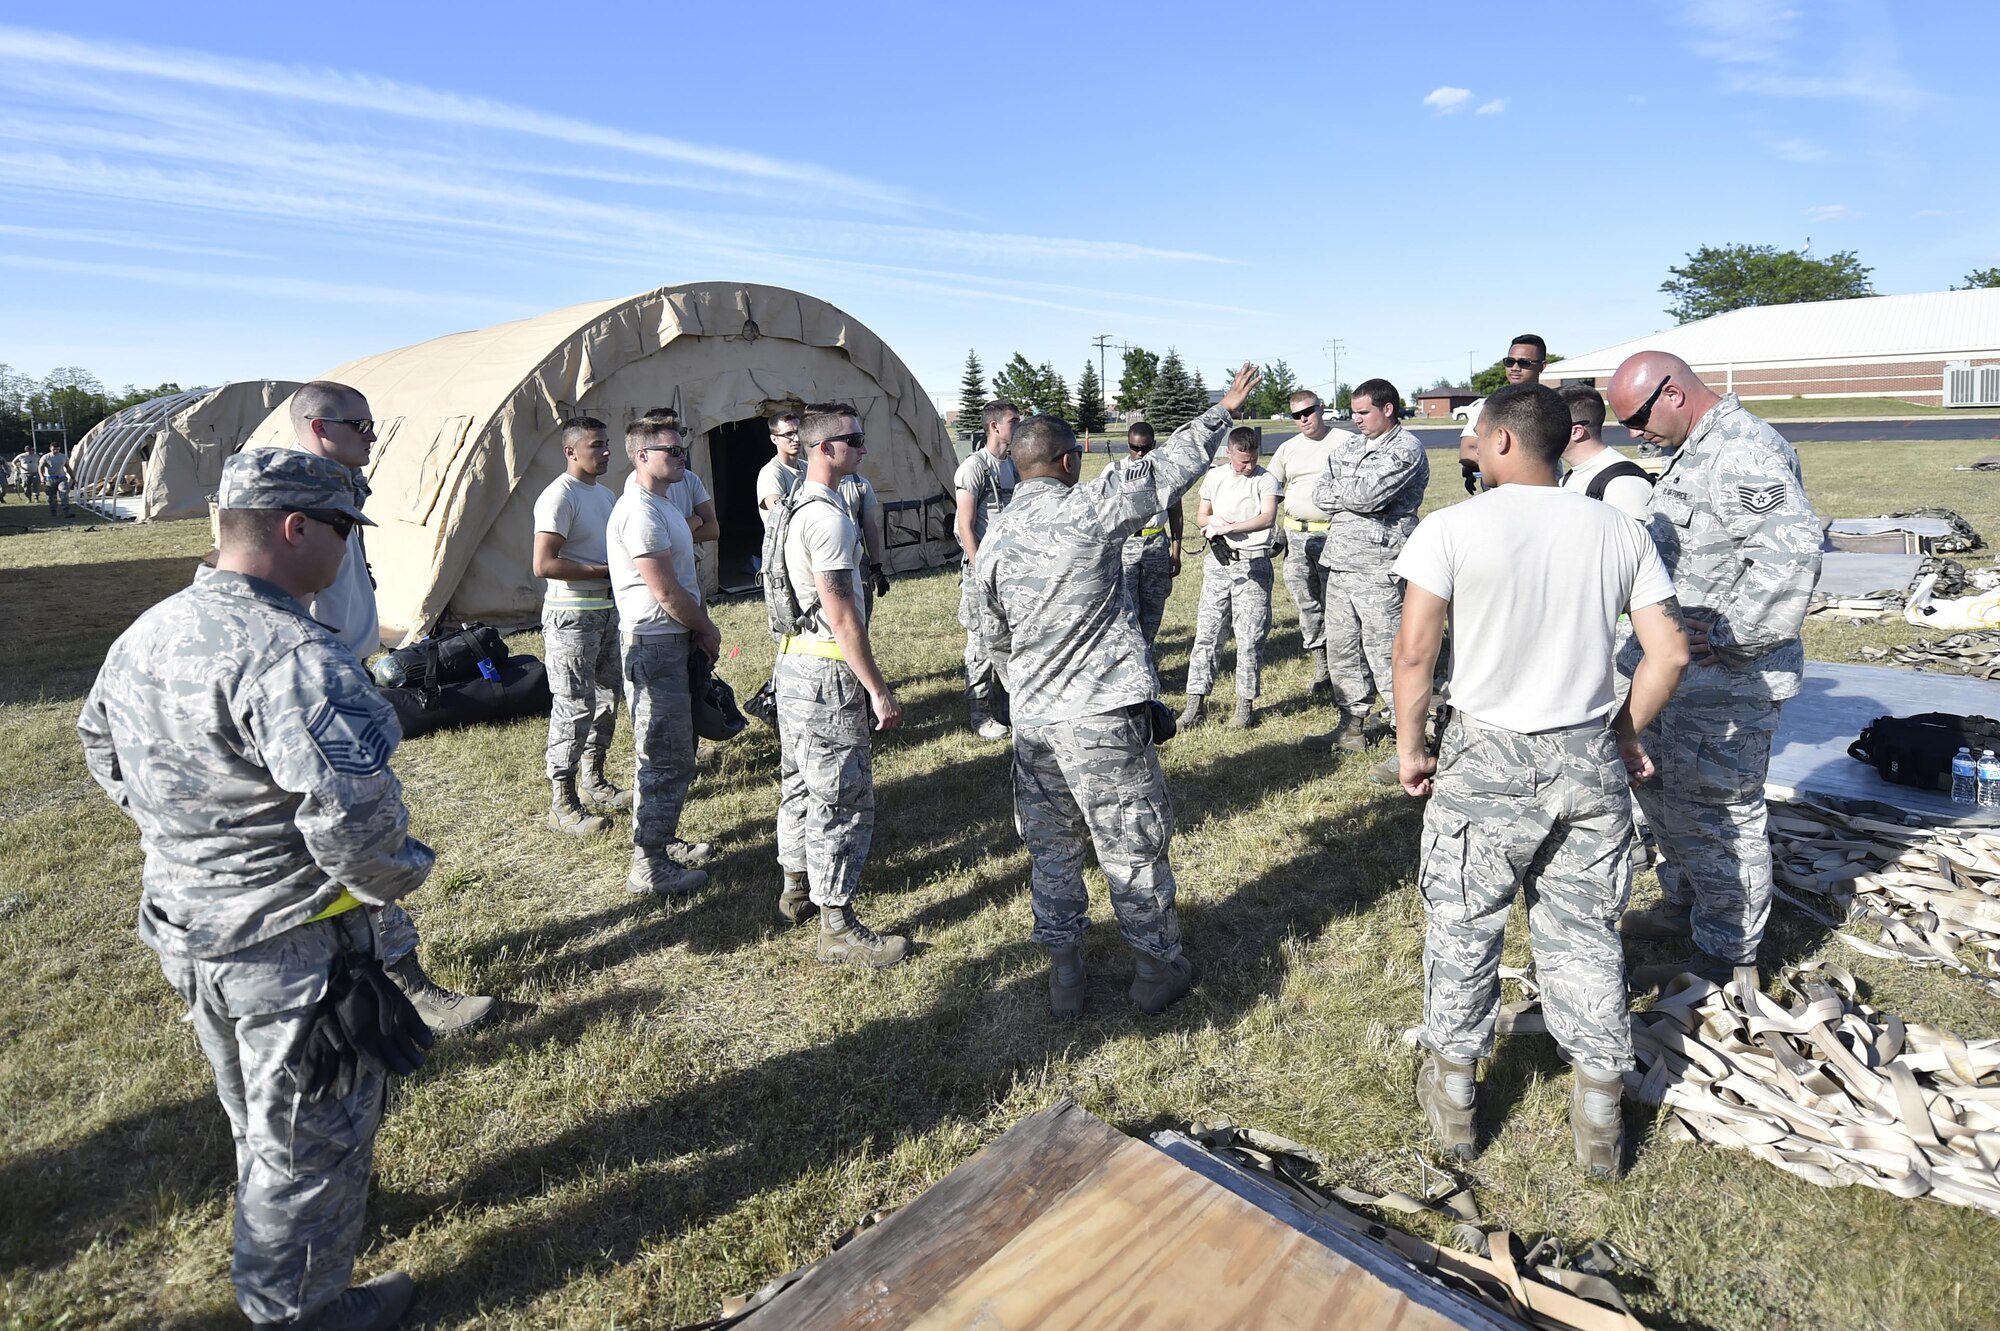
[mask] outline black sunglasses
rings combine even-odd
[[[1503,357],[1500,363],[1505,368],[1511,369],[1516,368],[1524,369],[1534,367],[1543,363],[1543,361],[1536,359],[1513,357]]]
[[[1651,411],[1671,380],[1671,374],[1663,377],[1659,384],[1652,393],[1636,411],[1621,419],[1621,424],[1630,432],[1644,431]]]
[[[1288,413],[1293,420],[1302,420],[1323,410],[1321,404],[1315,404],[1309,408]]]
[[[865,431],[857,431],[851,433],[833,436],[821,441],[821,445],[831,445],[839,443],[848,443],[858,448],[865,447]]]
[[[332,510],[309,509],[299,511],[303,516],[326,525],[332,529],[337,538],[343,541],[347,539],[357,524],[355,519],[350,515]]]
[[[671,457],[684,459],[687,454],[687,448],[682,445],[651,445],[642,447],[641,452],[660,451]]]
[[[374,432],[375,426],[375,420],[368,418],[351,419],[345,418],[315,418],[327,423],[335,423],[345,425],[362,434],[370,434]]]
[[[774,440],[796,440],[799,436],[799,432],[797,429],[787,432],[773,431],[770,437]]]

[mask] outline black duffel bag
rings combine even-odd
[[[454,684],[432,687],[389,687],[381,690],[397,714],[406,739],[445,729],[502,721],[529,715],[548,715],[553,701],[543,662],[533,656],[515,656],[497,671],[498,679],[477,677]]]
[[[1848,748],[1849,756],[1873,766],[1884,780],[1896,784],[1949,793],[1952,786],[1952,761],[1960,748],[1967,748],[1976,760],[1986,748],[2000,749],[2000,723],[1990,718],[1943,713],[1928,713],[1905,717],[1882,716],[1872,721]]]
[[[454,632],[432,635],[417,644],[386,653],[369,668],[377,684],[385,689],[442,687],[490,676],[480,668],[483,661],[496,672],[505,667],[511,654],[499,631],[483,623],[464,623]]]

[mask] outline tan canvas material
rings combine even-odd
[[[299,384],[293,381],[255,380],[227,384],[172,416],[153,437],[151,452],[143,467],[143,520],[158,521],[206,517],[209,500],[218,492],[223,464],[278,405],[286,402]]]
[[[859,322],[830,304],[799,292],[751,284],[701,283],[659,289],[622,300],[597,302],[362,358],[319,376],[350,384],[365,393],[379,428],[368,512],[380,525],[367,537],[385,640],[404,642],[441,614],[505,625],[533,621],[543,585],[530,574],[533,498],[562,468],[558,423],[579,412],[605,420],[614,437],[611,484],[621,487],[631,467],[618,443],[625,425],[649,407],[674,407],[690,430],[690,467],[714,490],[715,472],[705,432],[722,425],[763,416],[774,404],[843,399],[856,405],[868,435],[867,474],[886,510],[906,501],[936,501],[940,516],[924,523],[919,509],[890,512],[889,566],[897,571],[944,562],[955,550],[943,512],[949,507],[955,452],[943,419],[899,357]],[[256,431],[255,443],[278,443],[290,436],[283,412],[277,409]],[[713,558],[700,569],[706,590],[714,590]]]

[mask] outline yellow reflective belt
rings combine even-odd
[[[1329,529],[1330,522],[1326,520],[1305,520],[1289,517],[1285,519],[1288,529],[1301,532],[1324,531]]]
[[[550,608],[571,611],[602,610],[614,608],[614,601],[608,598],[580,598],[578,599],[550,599],[544,603]]]
[[[1169,530],[1163,526],[1150,526],[1141,529],[1138,535],[1143,538],[1148,538],[1164,534]]]
[[[781,637],[778,650],[782,654],[800,654],[841,661],[845,659],[837,641],[791,636]]]
[[[318,922],[339,915],[364,904],[343,888],[340,896],[331,904],[310,918],[306,923]]]

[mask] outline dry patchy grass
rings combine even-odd
[[[1414,1186],[1425,1137],[1408,1094],[1415,1058],[1397,1036],[1421,1014],[1421,906],[1412,884],[1416,806],[1294,748],[1326,719],[1307,708],[1295,623],[1281,595],[1262,726],[1244,736],[1211,725],[1166,746],[1185,928],[1207,971],[1197,995],[1160,1021],[1141,1020],[1121,996],[1129,963],[1111,928],[1092,933],[1090,1013],[1071,1027],[1048,1020],[1001,748],[966,734],[960,702],[954,571],[902,578],[882,610],[880,651],[906,702],[907,728],[877,745],[879,816],[863,911],[917,940],[914,962],[880,977],[818,967],[807,936],[773,923],[774,744],[763,729],[704,754],[687,822],[721,851],[712,886],[681,906],[635,901],[622,891],[623,844],[579,845],[541,828],[540,723],[413,741],[398,756],[420,834],[441,850],[437,875],[413,900],[428,966],[448,983],[505,997],[505,1018],[438,1051],[425,1071],[399,1086],[380,1140],[363,1269],[410,1268],[432,1326],[665,1325],[712,1315],[717,1300],[813,1256],[864,1211],[909,1200],[1021,1116],[1066,1094],[1129,1131],[1219,1113],[1319,1146],[1357,1187]],[[85,530],[0,533],[0,614],[10,645],[0,669],[0,760],[10,778],[0,825],[0,1311],[12,1326],[234,1326],[228,1283],[230,1146],[208,1072],[132,923],[139,856],[133,833],[87,779],[70,726],[103,647],[142,608],[182,582],[206,539],[200,524]],[[1739,1155],[1668,1139],[1637,1109],[1634,1173],[1616,1186],[1580,1181],[1569,1160],[1565,1076],[1545,1041],[1503,1040],[1482,1101],[1486,1151],[1467,1172],[1487,1215],[1513,1229],[1616,1241],[1652,1271],[1627,1284],[1647,1320],[1666,1326],[1984,1327],[2000,1324],[1995,1221],[1935,1203],[1813,1187]],[[2000,535],[1999,478],[1948,471],[1982,445],[1808,445],[1807,474],[1826,513],[1946,503]],[[1890,1010],[1976,1034],[2000,1030],[2000,1005],[1952,978],[1854,957],[1781,908],[1768,947],[1781,960],[1826,954],[1855,969]],[[757,606],[737,602],[720,615],[741,654],[723,667],[740,692],[768,668]],[[1170,687],[1183,678],[1197,578],[1186,577],[1169,612],[1163,655]],[[1812,628],[1813,649],[1894,638],[1895,627]],[[1439,467],[1432,502],[1454,499],[1457,469]]]

